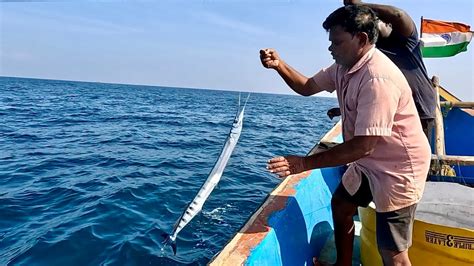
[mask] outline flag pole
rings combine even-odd
[[[423,31],[423,16],[421,16],[420,29],[420,39],[422,37]]]

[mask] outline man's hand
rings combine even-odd
[[[332,108],[327,111],[327,113],[328,117],[332,120],[333,118],[337,116],[341,116],[341,113],[340,108]]]
[[[310,169],[306,169],[305,161],[305,157],[295,156],[290,155],[285,157],[277,157],[273,158],[268,161],[267,169],[272,173],[277,174],[281,178],[300,173]]]
[[[274,69],[278,68],[278,67],[280,63],[280,58],[278,54],[275,50],[270,48],[268,48],[260,50],[260,59],[262,63],[262,64],[265,68],[269,68]]]
[[[363,2],[360,0],[343,0],[343,2],[345,6],[350,5],[360,4]]]

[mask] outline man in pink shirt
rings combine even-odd
[[[306,157],[296,156],[276,157],[270,160],[267,167],[269,171],[283,177],[311,169],[350,164],[333,196],[332,204],[337,257],[336,265],[351,265],[354,234],[353,216],[357,211],[358,206],[367,206],[372,200],[376,204],[377,218],[377,241],[379,250],[385,265],[410,265],[408,250],[411,244],[412,228],[416,206],[422,195],[430,161],[430,148],[427,139],[424,135],[408,83],[402,73],[393,62],[374,46],[378,36],[377,20],[373,11],[366,6],[350,5],[338,9],[328,16],[323,26],[329,33],[330,45],[329,49],[335,61],[333,65],[320,71],[311,78],[307,78],[285,63],[273,49],[264,49],[260,51],[261,63],[267,68],[275,69],[290,87],[299,94],[309,96],[324,90],[331,92],[336,91],[342,115],[342,123],[344,142],[327,151]]]

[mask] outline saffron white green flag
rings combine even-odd
[[[422,19],[421,31],[422,51],[423,57],[450,57],[467,50],[467,47],[472,38],[472,31],[470,31],[470,26],[461,23],[440,21],[436,20]]]

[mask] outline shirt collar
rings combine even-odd
[[[346,74],[351,74],[357,71],[365,65],[372,57],[376,49],[374,45],[367,53],[362,56],[359,60]]]

